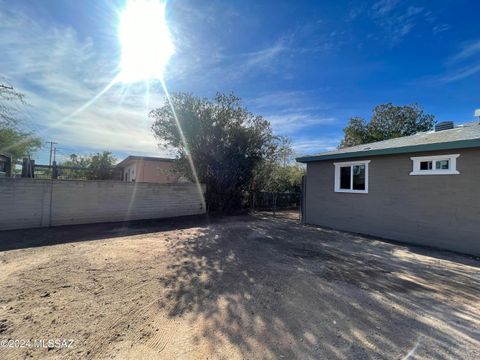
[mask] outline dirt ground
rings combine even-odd
[[[335,231],[301,225],[287,216],[256,215],[224,218],[194,218],[121,224],[104,224],[6,232],[0,233],[0,340],[15,339],[19,342],[0,348],[0,359],[46,358],[67,359],[293,359],[385,359],[480,359],[480,261],[465,256],[423,248],[403,246]],[[73,345],[67,342],[47,345],[49,340],[73,339]]]

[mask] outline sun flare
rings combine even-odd
[[[121,66],[119,77],[121,81],[126,82],[144,81],[154,79],[163,79],[163,75],[164,69],[170,58],[174,53],[174,48],[165,18],[165,2],[158,0],[128,0],[126,6],[120,14],[119,35],[121,46]]]

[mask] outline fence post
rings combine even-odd
[[[11,177],[12,175],[12,160],[11,158],[7,156],[6,161],[6,177]]]
[[[302,184],[300,198],[300,219],[301,223],[305,223],[305,216],[306,208],[305,210],[306,194],[306,175],[303,175],[302,178]]]
[[[52,174],[52,179],[57,179],[58,177],[58,170],[57,166],[56,161],[53,161]]]
[[[276,207],[277,193],[275,192],[273,192],[273,215],[275,218],[276,214]]]
[[[22,167],[22,177],[31,178],[35,177],[34,176],[35,168],[35,161],[30,159],[31,158],[23,158]]]

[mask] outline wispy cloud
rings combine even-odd
[[[203,42],[197,43],[187,38],[183,43],[179,40],[179,48],[177,53],[174,57],[168,72],[168,78],[172,79],[178,85],[186,84],[189,88],[204,84],[207,77],[209,86],[220,88],[234,81],[244,81],[261,73],[284,77],[288,76],[289,55],[296,51],[292,45],[292,36],[287,34],[280,36],[271,43],[264,44],[253,51],[241,52],[234,52],[225,49],[220,46]]]
[[[236,53],[229,55],[219,54],[219,60],[217,64],[217,72],[222,73],[216,75],[229,81],[237,81],[243,78],[257,75],[259,73],[279,75],[283,77],[288,76],[288,68],[290,63],[289,56],[299,50],[293,46],[294,40],[294,35],[290,33],[288,34],[279,36],[276,40],[254,51],[241,53]]]
[[[473,66],[468,66],[452,70],[447,72],[447,74],[439,77],[440,82],[452,82],[467,78],[476,74],[480,72],[480,64]]]
[[[278,90],[260,94],[254,98],[248,99],[248,105],[261,110],[275,108],[277,112],[284,109],[295,109],[296,112],[303,111],[324,110],[332,108],[332,103],[325,103],[318,99],[315,93],[321,92],[329,89],[327,88],[318,88],[314,91],[302,90]]]
[[[477,39],[463,44],[456,53],[450,56],[447,60],[445,73],[436,78],[438,81],[447,83],[449,82],[453,82],[467,78],[480,73],[480,63],[478,60],[478,56],[480,53],[480,40]]]
[[[459,52],[454,55],[449,59],[449,63],[453,63],[465,60],[471,58],[471,57],[480,53],[480,40],[476,40],[471,42],[470,42],[463,45]]]
[[[286,135],[292,135],[303,129],[315,126],[330,125],[336,122],[336,119],[332,116],[321,115],[332,108],[333,104],[327,104],[318,99],[312,91],[306,91],[296,90],[294,91],[276,91],[262,94],[252,99],[247,99],[247,105],[255,112],[262,114],[271,124],[274,131],[279,134]]]
[[[340,137],[333,135],[329,136],[314,138],[302,138],[296,139],[293,143],[293,147],[296,153],[300,155],[313,154],[322,152],[335,150],[340,143],[341,139]]]
[[[348,12],[346,16],[346,21],[350,22],[356,19],[362,15],[364,9],[361,6],[355,7],[352,6]]]
[[[324,117],[303,113],[285,113],[287,114],[273,115],[266,115],[265,118],[270,121],[271,124],[274,131],[279,134],[286,135],[292,134],[302,129],[314,126],[330,124],[334,123],[336,120],[332,117]]]
[[[397,5],[399,4],[399,0],[382,0],[375,2],[372,6],[372,11],[375,17],[382,17],[392,12]]]
[[[244,66],[247,70],[253,67],[266,67],[264,66],[270,67],[273,61],[277,59],[282,53],[289,50],[289,45],[288,47],[290,41],[289,37],[281,37],[272,45],[261,49],[257,51],[240,55],[245,58]]]
[[[422,6],[417,6],[418,2],[412,2],[400,0],[378,0],[368,7],[365,2],[361,3],[349,11],[346,17],[347,22],[366,16],[381,29],[381,35],[377,33],[370,34],[368,38],[379,39],[384,39],[389,42],[389,46],[395,46],[418,26],[425,25],[431,28],[434,35],[436,35],[451,29],[451,25],[444,23],[438,23],[439,20],[437,14],[440,10],[433,8],[433,10]]]
[[[436,35],[449,30],[451,29],[451,25],[447,24],[441,24],[439,25],[435,25],[432,30],[435,35]]]
[[[328,92],[328,88],[318,89],[312,90],[303,90],[275,91],[261,94],[252,99],[247,99],[247,105],[255,111],[259,112],[270,122],[275,133],[277,134],[290,136],[293,140],[293,148],[299,155],[334,150],[340,142],[341,138],[336,134],[332,134],[327,136],[321,135],[314,137],[309,137],[310,130],[314,133],[318,133],[320,129],[330,129],[339,121],[333,116],[329,115],[334,109],[337,104],[331,103],[327,103],[321,100],[323,92]]]
[[[155,154],[159,152],[149,128],[151,122],[147,119],[148,107],[145,102],[144,86],[131,88],[126,94],[122,86],[116,85],[96,102],[75,117],[65,120],[66,117],[91,99],[114,78],[117,70],[115,54],[107,55],[99,51],[92,38],[81,39],[73,28],[38,21],[23,10],[0,1],[0,54],[0,71],[13,85],[26,94],[26,99],[31,105],[29,112],[45,140],[53,138],[61,144],[67,144],[72,148],[85,148],[93,150],[100,150],[104,149],[142,154]],[[161,101],[162,96],[153,94],[150,101]]]
[[[373,21],[382,28],[391,45],[393,45],[399,41],[412,31],[417,22],[421,20],[420,16],[424,11],[424,7],[412,6],[407,6],[398,0],[380,0],[373,4],[370,10],[370,15]]]

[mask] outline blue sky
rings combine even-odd
[[[224,1],[171,0],[167,4],[167,18],[176,51],[166,69],[165,78],[169,91],[188,91],[200,96],[212,97],[217,91],[234,92],[241,97],[250,110],[269,119],[276,133],[291,137],[295,148],[301,154],[335,148],[342,137],[342,130],[351,115],[368,117],[375,104],[387,102],[398,104],[419,103],[438,120],[472,121],[474,108],[480,108],[480,1],[405,1],[395,0],[361,1]],[[112,151],[120,158],[128,154],[165,156],[169,153],[158,149],[149,129],[148,111],[164,102],[159,84],[151,84],[152,95],[146,100],[144,83],[133,84],[127,89],[117,84],[85,110],[74,116],[68,116],[99,93],[119,72],[120,46],[117,36],[119,12],[124,5],[123,1],[82,0],[0,1],[0,76],[26,94],[30,104],[25,115],[28,127],[38,132],[44,139],[58,141],[59,157],[73,152],[82,154],[106,149]],[[46,147],[37,156],[42,162],[49,158]]]

